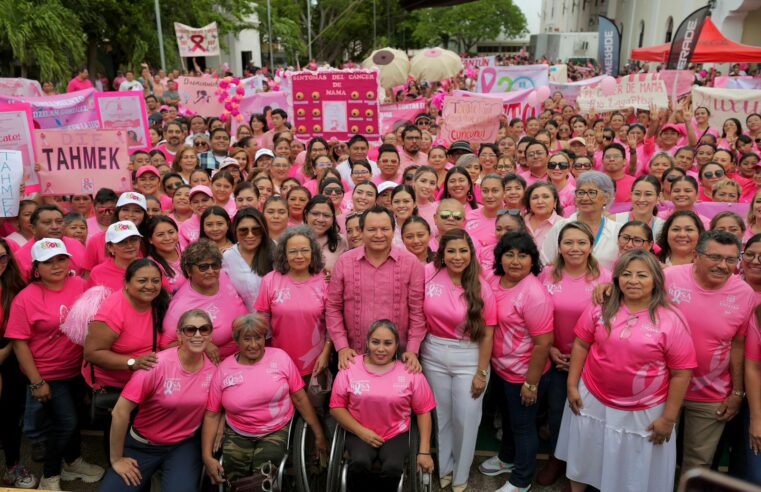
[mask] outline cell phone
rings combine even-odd
[[[678,488],[678,492],[761,492],[761,487],[708,469],[700,468],[696,468],[685,473],[681,480]]]

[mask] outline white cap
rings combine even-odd
[[[234,158],[230,157],[226,157],[221,161],[219,169],[220,170],[230,166],[234,166],[239,167],[239,162]]]
[[[107,229],[105,237],[106,242],[114,244],[121,242],[129,237],[135,236],[142,237],[134,223],[130,221],[120,221],[110,225]]]
[[[255,158],[255,163],[260,157],[264,156],[268,156],[272,158],[274,158],[274,154],[271,150],[264,148],[265,149],[260,149],[256,151]]]
[[[393,189],[400,185],[399,184],[391,181],[384,181],[378,186],[377,191],[378,189],[378,194],[380,194],[390,189]]]
[[[31,252],[31,254],[33,261],[44,262],[56,256],[61,255],[71,256],[62,240],[57,238],[43,238],[34,243]]]
[[[121,194],[117,202],[116,207],[121,207],[130,204],[135,204],[141,207],[142,209],[147,211],[147,205],[145,197],[141,194],[136,192],[129,191]]]

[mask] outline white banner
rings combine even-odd
[[[742,123],[746,121],[747,116],[753,113],[761,113],[761,90],[733,89],[726,89],[694,86],[692,90],[692,108],[705,107],[710,111],[709,124],[715,128],[722,128],[723,122],[728,118],[738,118]]]
[[[749,76],[741,76],[733,77],[725,76],[715,77],[714,87],[732,89],[761,89],[761,78],[756,78]]]
[[[572,104],[574,103],[583,87],[594,87],[605,77],[602,75],[574,82],[564,83],[550,81],[549,85],[552,95],[556,92],[560,92],[566,101]]]
[[[568,83],[567,70],[567,64],[558,64],[550,66],[549,71],[549,77],[550,83]]]
[[[181,57],[216,56],[220,54],[218,31],[216,21],[199,28],[195,28],[178,23],[174,23],[178,46]]]
[[[549,82],[548,66],[543,64],[538,64],[534,65],[520,65],[489,67],[485,67],[480,70],[476,92],[487,93],[496,93],[517,91],[529,89],[536,89],[543,86],[547,86]]]
[[[668,108],[668,97],[665,83],[659,78],[658,74],[633,74],[628,76],[618,78],[614,94],[604,94],[602,87],[598,85],[594,87],[586,87],[582,88],[576,101],[581,111],[585,113],[605,112],[619,110],[627,108],[648,109],[653,104],[659,108]]]

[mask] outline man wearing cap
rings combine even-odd
[[[447,151],[447,157],[450,164],[454,165],[461,156],[466,154],[470,154],[474,153],[470,145],[467,141],[461,140],[453,142]]]
[[[351,177],[352,170],[355,162],[364,161],[369,163],[373,177],[380,175],[380,170],[374,161],[368,159],[369,148],[369,142],[363,135],[353,135],[347,145],[349,150],[348,159],[336,165],[336,170],[340,173],[344,182],[349,184],[350,189],[353,190],[355,185]]]
[[[63,212],[56,205],[42,205],[35,210],[30,219],[33,228],[34,240],[30,240],[16,252],[16,260],[22,275],[28,281],[32,265],[32,248],[37,241],[44,238],[54,238],[62,240],[71,256],[73,269],[80,275],[86,272],[84,268],[86,253],[84,246],[77,240],[63,236],[64,226]]]
[[[190,205],[193,215],[181,224],[179,234],[180,243],[182,249],[186,248],[189,244],[198,240],[200,233],[200,217],[206,209],[214,204],[212,191],[206,185],[198,185],[190,189],[189,197]]]
[[[157,168],[151,165],[143,165],[137,169],[134,190],[144,195],[151,195],[158,198],[159,196],[160,173]]]
[[[140,240],[142,236],[132,221],[120,221],[110,225],[107,230],[105,238],[108,257],[105,261],[95,266],[91,271],[88,286],[102,285],[108,287],[113,291],[117,291],[123,287],[126,269],[132,261],[140,256]]]
[[[230,144],[230,135],[224,128],[216,128],[210,132],[210,150],[202,153],[198,155],[200,168],[205,170],[210,173],[213,169],[218,169],[223,159],[227,157]]]
[[[402,138],[402,151],[399,156],[400,158],[400,164],[402,171],[411,165],[415,165],[419,166],[427,164],[427,155],[420,151],[420,147],[422,139],[422,132],[416,125],[408,125],[403,129],[401,134]]]
[[[269,149],[265,148],[261,148],[256,152],[254,162],[254,167],[259,167],[263,169],[269,170],[271,166],[272,162],[274,158],[274,153]]]

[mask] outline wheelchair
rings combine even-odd
[[[346,492],[348,488],[348,473],[350,458],[345,448],[346,431],[338,424],[333,435],[330,452],[330,458],[327,473],[327,492]],[[409,433],[409,453],[405,469],[397,487],[397,492],[403,492],[405,481],[409,482],[409,491],[414,492],[430,492],[432,488],[432,475],[424,472],[418,472],[416,458],[419,447],[419,433],[413,417],[413,421]]]

